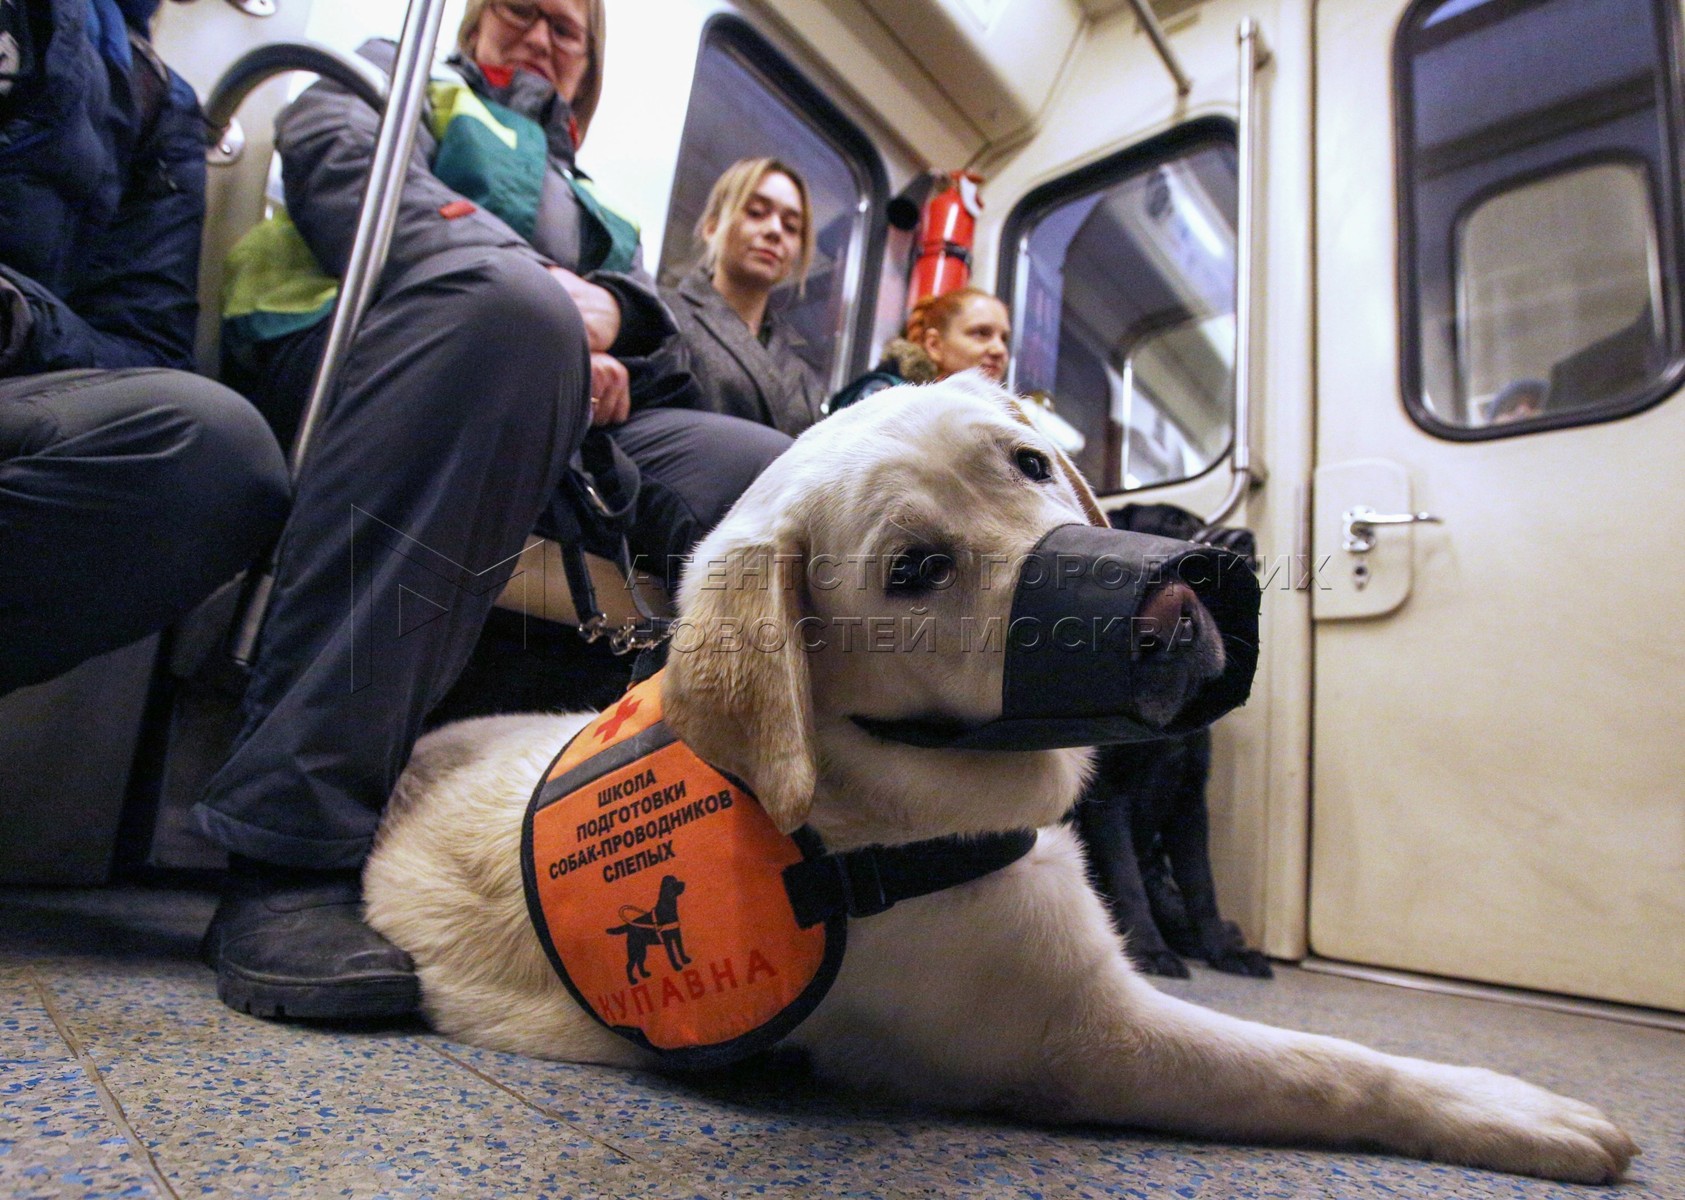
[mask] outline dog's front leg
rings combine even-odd
[[[848,954],[834,990],[792,1039],[810,1048],[820,1072],[859,1087],[947,1105],[1011,1110],[1032,1119],[1112,1123],[1222,1138],[1378,1148],[1457,1163],[1584,1182],[1610,1180],[1621,1173],[1637,1147],[1595,1109],[1506,1076],[1386,1055],[1346,1041],[1277,1029],[1213,1013],[1157,992],[1129,967],[1100,902],[1083,880],[1080,854],[1068,829],[1044,830],[1032,855],[986,879],[851,924]]]
[[[1070,1086],[1071,1116],[1222,1138],[1382,1149],[1421,1158],[1579,1182],[1607,1182],[1619,1178],[1637,1147],[1595,1108],[1498,1073],[1388,1055],[1348,1041],[1283,1030],[1218,1014],[1151,990],[1139,979],[1124,984],[1083,989],[1048,1033],[1051,1074]]]

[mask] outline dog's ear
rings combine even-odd
[[[1050,443],[1054,465],[1064,480],[1075,492],[1079,503],[1090,524],[1101,527],[1109,527],[1109,523],[1087,481],[1062,449]],[[1020,423],[1034,429],[1035,425],[1023,406],[1024,402],[1014,397],[1008,397],[1006,402],[1011,415]]]
[[[804,823],[812,804],[816,767],[809,673],[799,622],[805,610],[805,554],[793,539],[730,543],[711,537],[702,544],[686,571],[662,694],[665,720],[704,760],[744,781],[782,832],[789,832]]]
[[[1064,451],[1057,446],[1051,446],[1055,465],[1076,494],[1079,504],[1091,525],[1107,528],[1111,525],[1086,479]]]

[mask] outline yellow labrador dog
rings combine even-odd
[[[712,764],[746,783],[782,831],[809,825],[832,850],[1032,827],[1041,830],[1030,853],[992,874],[849,923],[846,956],[830,992],[786,1040],[808,1050],[819,1074],[841,1084],[941,1105],[1254,1141],[1377,1147],[1424,1158],[1572,1181],[1616,1180],[1638,1148],[1598,1110],[1504,1075],[1383,1054],[1353,1043],[1236,1020],[1159,993],[1132,970],[1061,818],[1081,791],[1088,750],[989,751],[924,748],[878,737],[857,721],[943,714],[959,722],[989,721],[1002,705],[1002,655],[962,644],[961,620],[1006,619],[1013,589],[982,578],[992,564],[1015,562],[1054,527],[1100,520],[1092,498],[1049,443],[1023,422],[1004,391],[966,376],[917,390],[893,389],[821,423],[777,460],[698,549],[677,601],[683,622],[706,633],[717,624],[838,631],[852,621],[917,614],[934,628],[915,652],[889,652],[840,637],[772,639],[761,651],[673,653],[661,689],[667,724]],[[368,921],[416,959],[428,1016],[439,1031],[475,1044],[547,1058],[638,1067],[651,1056],[587,1016],[557,977],[529,920],[518,859],[524,809],[555,753],[590,715],[490,717],[443,728],[421,740],[391,803],[365,878]],[[814,587],[805,566],[880,562],[911,547],[939,547],[955,575],[940,588],[863,577],[859,586]],[[1223,652],[1202,618],[1190,652],[1197,672],[1219,670]],[[708,587],[723,572],[746,586]]]

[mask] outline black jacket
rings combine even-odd
[[[22,70],[0,97],[0,377],[74,368],[191,367],[197,310],[197,279],[204,206],[204,123],[192,89],[158,60],[138,28],[107,29],[107,54],[90,37],[88,0],[44,0],[0,9],[20,26],[8,31],[27,48]],[[124,6],[132,23],[144,23],[154,0],[129,0]]]
[[[688,357],[688,367],[701,392],[700,408],[765,424],[794,437],[819,420],[822,395],[806,363],[798,356],[796,335],[768,313],[769,330],[765,342],[757,338],[711,283],[709,274],[699,267],[674,287],[661,291],[675,317]]]

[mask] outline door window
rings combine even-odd
[[[1398,45],[1404,365],[1406,400],[1418,424],[1449,437],[1486,437],[1603,419],[1651,404],[1677,384],[1681,359],[1676,91],[1668,52],[1675,6],[1648,0],[1437,0],[1413,7],[1402,22]]]
[[[1102,495],[1186,479],[1205,471],[1226,453],[1231,434],[1233,385],[1236,165],[1232,125],[1203,121],[1031,192],[1010,215],[1005,236],[1017,253],[1004,258],[1003,294],[1010,295],[1014,312],[1013,385],[1020,393],[1042,393],[1073,431],[1074,461]]]

